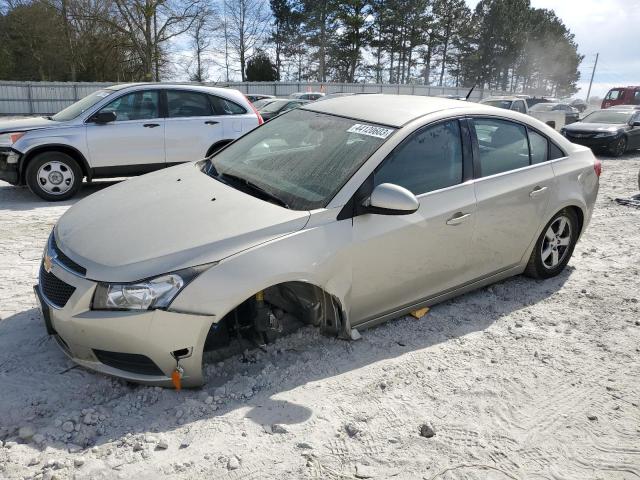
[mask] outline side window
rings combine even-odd
[[[531,155],[531,163],[536,164],[541,163],[547,161],[548,157],[548,143],[547,138],[543,136],[532,130],[528,129],[530,147]]]
[[[213,114],[213,110],[211,105],[208,100],[206,95],[201,93],[183,90],[169,90],[167,93],[167,103],[168,117],[172,118],[209,116]]]
[[[245,109],[241,106],[229,100],[216,96],[210,95],[209,97],[213,106],[216,115],[228,115],[243,114],[247,113]]]
[[[417,195],[458,184],[462,181],[463,158],[460,128],[457,120],[452,120],[428,127],[414,134],[406,140],[389,155],[374,174],[374,184],[391,183],[399,185],[406,188]]]
[[[116,121],[139,120],[153,119],[160,117],[159,110],[159,100],[158,91],[137,91],[121,96],[103,108],[100,112],[105,112],[112,111],[116,113]]]
[[[566,156],[564,152],[552,142],[549,142],[549,160],[553,160],[565,157]]]
[[[640,90],[636,90],[632,99],[632,103],[635,105],[640,105]]]
[[[523,126],[505,120],[487,119],[473,119],[473,124],[479,144],[479,158],[481,169],[481,176],[487,176],[524,167],[529,165],[529,151],[526,131]]]
[[[512,109],[519,112],[523,113],[527,112],[526,111],[523,101],[515,101]]]
[[[610,90],[605,98],[605,99],[610,100],[618,100],[622,95],[623,90]]]

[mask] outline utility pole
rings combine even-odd
[[[593,81],[598,61],[599,55],[597,52],[595,62],[593,68],[586,99],[586,103],[588,104]]]

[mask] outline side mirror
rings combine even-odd
[[[418,200],[415,195],[405,188],[394,184],[384,183],[375,187],[371,195],[364,206],[366,213],[370,213],[384,215],[401,215],[410,214],[416,212],[420,205]]]
[[[633,127],[640,127],[640,120],[636,120],[631,123],[632,128]]]
[[[98,124],[104,124],[112,122],[116,120],[117,116],[115,112],[111,111],[100,111],[92,116],[88,121]]]

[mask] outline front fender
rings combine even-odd
[[[333,220],[317,226],[313,226],[244,251],[228,258],[204,272],[186,287],[173,302],[170,309],[177,311],[195,313],[214,316],[214,323],[219,321],[228,313],[248,298],[271,286],[286,282],[297,281],[315,285],[334,297],[340,302],[344,314],[348,316],[352,274],[351,261],[347,254],[352,234],[352,220],[336,221],[334,211]]]

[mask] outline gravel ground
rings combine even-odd
[[[323,479],[366,478],[431,479],[640,479],[640,210],[615,204],[611,199],[636,193],[640,154],[629,154],[620,159],[604,159],[600,195],[592,221],[564,274],[545,283],[517,277],[436,306],[423,319],[402,318],[363,333],[362,339],[353,343],[320,336],[308,328],[269,346],[266,352],[252,352],[206,367],[207,385],[200,390],[178,391],[132,385],[73,366],[46,334],[32,294],[44,242],[57,218],[73,203],[49,204],[36,200],[26,189],[0,185],[0,478],[62,479],[109,478]],[[105,184],[86,186],[83,195],[92,193]]]

